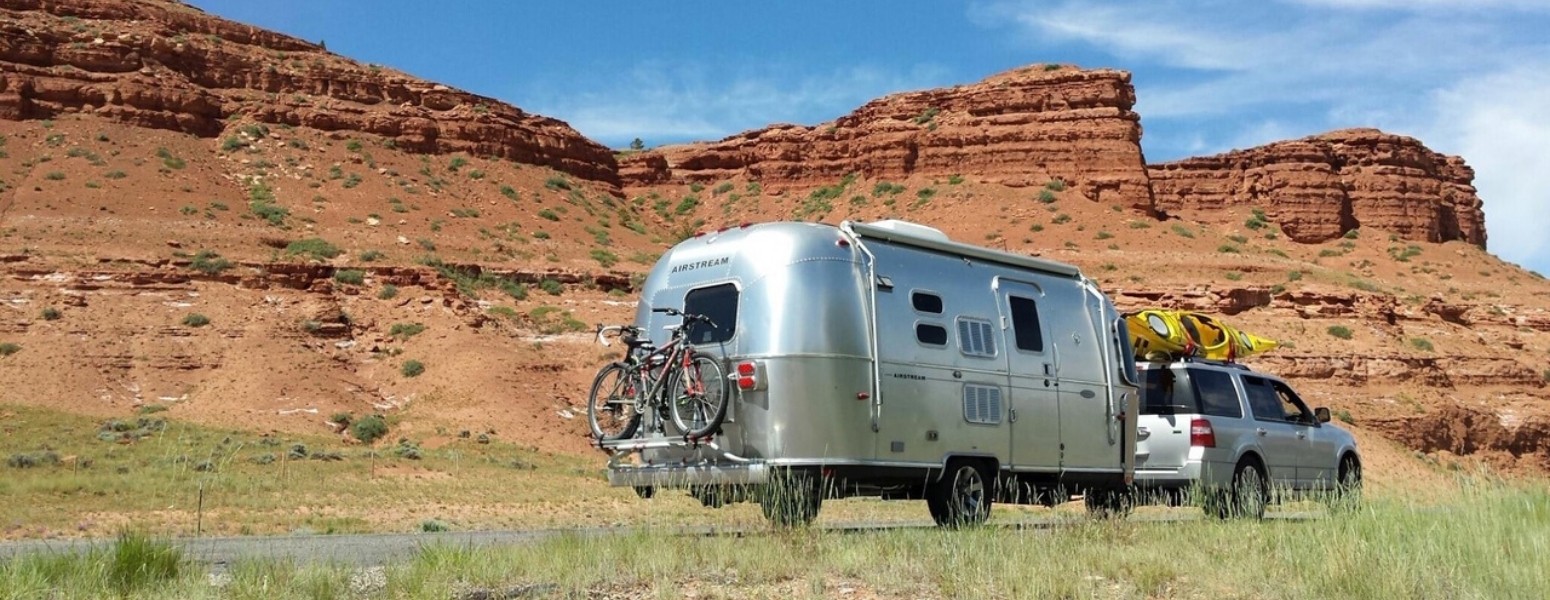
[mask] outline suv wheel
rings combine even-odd
[[[1360,504],[1362,489],[1362,476],[1360,464],[1354,456],[1346,455],[1340,461],[1336,486],[1329,500],[1329,508],[1333,511],[1347,511],[1355,509]]]
[[[1268,500],[1268,482],[1260,464],[1252,460],[1243,460],[1236,468],[1230,489],[1215,492],[1207,498],[1206,510],[1219,518],[1249,517],[1262,520]]]

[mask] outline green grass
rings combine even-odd
[[[1337,325],[1335,326],[1330,326],[1327,330],[1328,334],[1339,339],[1348,340],[1352,339],[1353,333],[1348,327]]]
[[[410,378],[417,377],[425,372],[425,366],[421,361],[415,360],[408,360],[403,363],[400,370],[402,375]]]
[[[400,340],[406,340],[425,331],[426,327],[424,324],[416,322],[402,322],[393,324],[390,329],[389,335]]]
[[[922,527],[858,533],[813,529],[762,535],[679,536],[669,529],[651,529],[615,535],[561,535],[530,544],[478,548],[429,542],[412,556],[385,565],[385,587],[367,597],[428,598],[480,597],[680,597],[685,589],[715,590],[709,597],[1180,598],[1345,598],[1367,600],[1406,598],[1550,598],[1550,583],[1538,559],[1550,551],[1550,493],[1540,484],[1517,486],[1486,484],[1467,488],[1448,505],[1431,506],[1390,499],[1374,501],[1350,513],[1307,520],[1150,522],[1142,520],[1076,520],[1052,529],[981,528],[956,531]],[[124,564],[153,566],[121,595],[137,597],[346,597],[356,570],[343,566],[257,559],[231,565],[232,582],[223,590],[213,590],[203,569],[184,569],[165,543],[145,542],[150,547],[70,556],[36,554],[0,563],[0,595],[27,597],[26,590],[56,590],[59,597],[95,597],[114,588],[114,553],[125,555]],[[405,529],[431,532],[446,524],[424,514]],[[532,585],[540,594],[504,595]]]
[[[361,285],[364,283],[365,275],[364,271],[353,269],[338,270],[332,278],[337,282],[352,285]]]

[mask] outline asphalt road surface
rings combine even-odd
[[[212,573],[223,573],[232,563],[247,560],[289,560],[298,563],[317,562],[359,567],[379,566],[413,557],[422,547],[439,546],[489,548],[529,544],[564,535],[595,537],[638,533],[637,527],[418,533],[175,538],[170,540],[182,549],[187,560],[208,565]],[[35,540],[0,542],[0,560],[33,553],[82,553],[111,546],[115,539]],[[743,536],[762,535],[770,530],[764,526],[742,527],[695,526],[668,529],[669,534],[687,536]],[[929,521],[890,523],[844,523],[819,525],[823,530],[859,534],[885,530],[935,527]],[[1045,530],[1081,523],[1081,519],[1033,519],[1010,522],[991,522],[989,526],[1021,530]],[[1168,522],[1200,519],[1200,514],[1131,516],[1132,521]],[[1311,520],[1321,513],[1272,513],[1265,518],[1272,520]]]

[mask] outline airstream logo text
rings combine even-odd
[[[711,259],[677,265],[672,268],[671,273],[677,273],[723,265],[729,263],[729,257],[720,257]]]
[[[925,380],[927,377],[920,375],[916,374],[902,373],[893,373],[891,377],[903,379],[920,380]]]

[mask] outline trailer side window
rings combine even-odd
[[[917,312],[932,314],[942,314],[944,309],[943,300],[939,295],[918,291],[914,291],[911,295],[912,306]]]
[[[996,356],[996,348],[993,333],[993,327],[990,322],[977,319],[964,318],[960,317],[957,321],[960,349],[967,356],[992,357]]]
[[[715,327],[699,324],[695,326],[691,342],[696,344],[717,343],[727,341],[735,335],[736,329],[739,298],[739,292],[735,285],[726,283],[692,290],[685,295],[684,313],[705,315],[714,322]]]
[[[1043,352],[1042,334],[1039,324],[1039,319],[1036,304],[1032,299],[1016,296],[1008,296],[1014,331],[1016,347],[1020,350],[1035,352]]]
[[[934,324],[920,323],[916,325],[916,332],[917,340],[922,344],[933,346],[945,346],[948,338],[947,331],[944,327]]]

